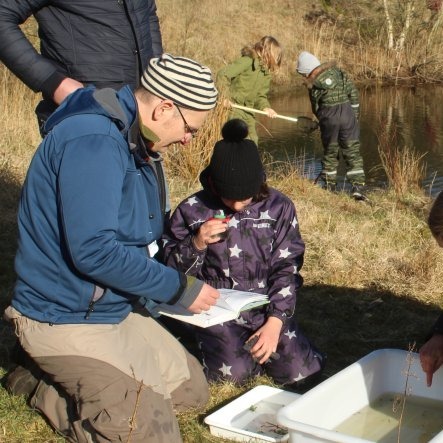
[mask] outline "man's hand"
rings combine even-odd
[[[426,373],[427,385],[429,388],[432,384],[433,374],[438,370],[443,363],[443,334],[435,334],[422,346],[419,352],[420,360],[421,365],[424,372]]]
[[[200,313],[209,310],[211,306],[215,305],[216,302],[220,295],[218,290],[205,283],[202,288],[200,292],[194,302],[189,306],[188,310],[193,313]]]
[[[65,78],[60,84],[55,91],[53,95],[53,100],[58,106],[68,95],[76,90],[84,87],[83,84],[71,78]]]

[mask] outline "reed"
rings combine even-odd
[[[165,156],[165,166],[171,175],[178,178],[186,185],[191,186],[197,183],[199,174],[208,164],[214,146],[217,141],[221,139],[221,130],[224,123],[226,121],[229,110],[223,104],[222,98],[218,103],[215,109],[211,111],[203,126],[198,130],[198,134],[186,147],[180,144],[176,144],[168,148],[168,152]]]
[[[395,414],[399,408],[400,411],[397,429],[397,443],[401,443],[401,434],[406,404],[407,396],[411,395],[413,389],[409,386],[410,378],[411,377],[419,378],[416,374],[411,371],[411,367],[414,360],[414,356],[413,353],[417,351],[415,342],[409,345],[408,352],[406,358],[406,365],[405,369],[402,373],[405,377],[405,383],[403,393],[395,398],[392,410]]]
[[[401,147],[397,144],[397,132],[395,127],[391,127],[383,126],[378,135],[378,150],[382,164],[388,179],[389,185],[393,190],[399,200],[403,199],[408,193],[419,193],[421,188],[422,181],[425,176],[426,166],[423,161],[424,155],[420,155],[415,152],[413,148]]]

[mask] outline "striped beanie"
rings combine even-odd
[[[218,92],[216,88],[209,68],[201,65],[195,61],[188,58],[180,57],[165,53],[159,57],[150,59],[148,65],[141,78],[141,85],[153,94],[164,99],[169,99],[177,105],[181,107],[199,111],[210,110],[216,106]]]

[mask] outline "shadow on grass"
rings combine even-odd
[[[328,361],[325,371],[325,376],[330,376],[351,364],[365,355],[377,349],[386,348],[394,348],[406,350],[416,341],[416,350],[424,343],[426,336],[440,311],[437,306],[427,305],[416,300],[405,297],[401,297],[389,291],[372,288],[359,289],[324,285],[305,285],[298,296],[296,312],[301,326],[306,334],[315,345],[328,356]]]
[[[325,370],[325,376],[331,376],[372,351],[381,348],[391,348],[408,349],[412,343],[417,342],[417,349],[422,344],[431,326],[439,314],[439,308],[433,305],[429,305],[374,286],[362,289],[324,285],[313,285],[305,284],[298,297],[296,312],[299,322],[307,336],[320,350],[328,355],[328,363]],[[16,215],[21,187],[20,181],[5,167],[0,167],[0,184],[2,191],[0,195],[0,242],[0,314],[10,301],[15,278],[13,266],[17,243],[17,228]],[[0,374],[6,372],[11,365],[10,356],[15,340],[11,326],[3,321],[0,324]],[[203,415],[198,414],[197,421],[200,427],[205,416],[242,394],[234,390],[228,398],[217,396],[221,400]],[[256,383],[267,384],[265,380],[256,380],[245,389],[251,389]],[[0,398],[7,399],[9,394],[0,388]],[[217,393],[218,385],[210,391]]]
[[[0,166],[0,205],[1,209],[0,218],[0,309],[1,318],[5,307],[9,304],[11,297],[15,279],[14,266],[14,260],[17,244],[17,221],[16,217],[21,188],[21,183],[9,170],[8,165]],[[15,341],[11,327],[2,320],[0,324],[0,367],[7,369],[9,366],[9,353]]]
[[[373,351],[384,348],[393,348],[406,350],[416,341],[416,350],[422,345],[432,325],[440,313],[438,306],[427,305],[416,300],[398,296],[392,292],[374,287],[361,289],[326,285],[310,285],[306,284],[299,293],[296,310],[300,325],[307,336],[321,351],[327,354],[328,360],[322,380],[331,376]],[[271,379],[263,376],[249,382],[246,386],[231,388],[228,382],[215,383],[211,388],[212,396],[220,399],[195,419],[205,429],[204,420],[206,416],[218,410],[257,385],[274,385]],[[306,391],[295,390],[302,395]]]

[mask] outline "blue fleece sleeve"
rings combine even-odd
[[[130,195],[124,188],[129,159],[128,147],[114,137],[98,134],[76,138],[66,144],[60,166],[58,177],[58,193],[61,223],[68,253],[76,270],[82,274],[104,286],[135,295],[162,302],[167,302],[175,297],[180,288],[180,280],[178,272],[159,263],[144,253],[143,228],[148,223],[147,218],[141,221],[141,216],[149,210],[137,212],[138,206],[146,205],[146,193],[139,195]],[[126,222],[127,229],[132,230],[128,234],[128,240],[123,242],[118,239],[117,234],[120,226],[119,209],[129,199],[138,199],[134,204],[135,212]],[[141,175],[134,167],[133,175]],[[156,192],[155,186],[151,192]]]

